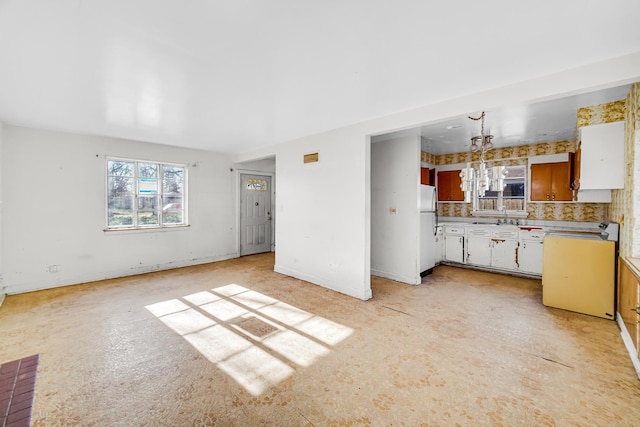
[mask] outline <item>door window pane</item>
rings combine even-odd
[[[259,191],[266,191],[268,190],[267,185],[267,181],[262,179],[247,179],[246,184],[246,189],[248,190]]]

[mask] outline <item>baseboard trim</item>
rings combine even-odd
[[[378,277],[384,278],[411,285],[417,285],[421,284],[421,277],[418,279],[412,277],[400,275],[393,273],[388,272],[375,269],[371,269],[371,275]]]
[[[350,292],[340,287],[338,283],[332,283],[322,278],[304,273],[277,264],[273,267],[275,272],[296,278],[325,288],[334,291],[362,300],[367,300],[372,298],[371,288],[363,290],[363,292],[356,292],[357,290]]]
[[[638,357],[638,352],[634,345],[633,340],[630,335],[621,317],[620,313],[616,312],[616,320],[620,329],[622,338],[625,345],[628,351],[633,365],[635,369],[637,375],[640,380],[640,360]]]
[[[27,282],[6,286],[4,291],[9,295],[36,291],[99,281],[132,276],[148,273],[170,270],[178,268],[193,266],[231,259],[237,258],[234,253],[229,253],[216,256],[190,259],[163,263],[138,266],[122,269],[118,269],[74,276],[67,276],[58,278],[55,282],[50,280],[45,281]]]

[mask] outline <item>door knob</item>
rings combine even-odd
[[[640,306],[636,307],[635,309],[633,308],[632,307],[631,311],[635,311],[636,313],[640,315]]]

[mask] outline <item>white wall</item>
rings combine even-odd
[[[279,145],[276,154],[276,178],[277,186],[276,209],[276,271],[318,284],[361,299],[370,299],[369,242],[368,176],[369,162],[369,141],[362,132],[346,130],[331,132],[331,137],[320,135]],[[319,162],[303,164],[303,155],[318,151]]]
[[[241,170],[253,171],[260,172],[275,173],[275,157],[269,157],[271,158],[262,159],[240,163],[236,163],[234,167]]]
[[[3,263],[4,265],[3,250],[3,246],[2,242],[4,241],[3,228],[3,179],[2,181],[3,173],[3,167],[4,151],[3,147],[4,135],[4,124],[0,121],[0,305],[2,304],[4,297],[5,291],[3,290],[4,286]]]
[[[540,101],[640,81],[640,52],[556,73],[543,77],[453,99],[285,143],[236,156],[238,162],[275,155],[278,190],[277,201],[276,270],[362,299],[371,298],[370,275],[370,139],[367,135],[375,135],[432,123],[476,111],[485,111],[511,104]],[[302,154],[319,150],[320,163],[305,166],[302,162]]]
[[[4,212],[2,224],[2,249],[4,253],[4,281],[0,292],[15,293],[212,261],[234,257],[236,252],[235,207],[235,181],[229,157],[213,153],[118,139],[39,130],[5,125],[3,154],[1,163],[4,201]],[[189,227],[170,230],[105,232],[106,156],[180,163],[188,164]],[[59,273],[48,273],[48,265],[60,265]]]
[[[420,179],[419,173],[420,159],[420,138],[415,136],[371,144],[371,274],[410,284],[420,284],[419,245],[420,229],[418,203],[419,196],[418,191]],[[390,211],[395,208],[395,213]]]

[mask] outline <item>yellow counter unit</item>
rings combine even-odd
[[[543,294],[543,304],[550,307],[559,308],[613,320],[615,316],[614,308],[615,302],[615,269],[616,243],[612,241],[602,240],[598,238],[586,238],[578,236],[552,236],[545,236],[543,247],[543,270],[542,274]]]

